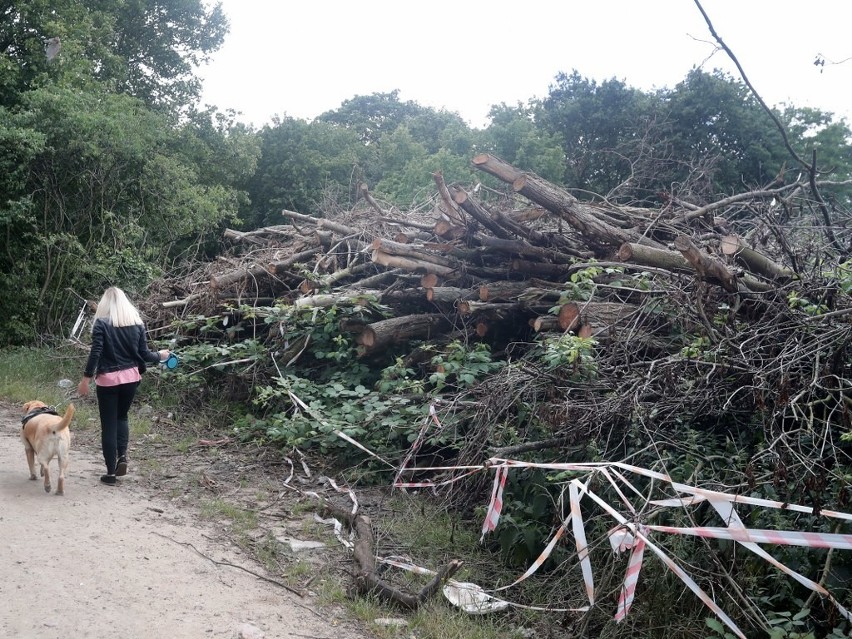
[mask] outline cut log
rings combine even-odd
[[[777,264],[768,257],[745,245],[738,236],[733,234],[722,237],[721,244],[722,253],[733,257],[753,273],[772,280],[783,282],[788,281],[794,277],[794,272]]]
[[[365,183],[361,183],[359,186],[359,190],[362,196],[365,200],[380,216],[384,216],[385,214],[381,207],[371,194],[370,194],[368,185]]]
[[[438,189],[439,194],[446,209],[446,215],[449,222],[456,226],[463,227],[467,226],[465,220],[461,212],[451,196],[444,180],[442,171],[438,171],[431,174]]]
[[[582,302],[572,301],[561,306],[558,315],[559,326],[563,330],[576,330],[584,324],[593,324],[597,326],[610,326],[615,325],[637,312],[638,307],[630,304],[610,302]]]
[[[694,272],[694,268],[681,253],[632,243],[625,243],[619,249],[617,258],[622,261],[644,266],[648,266],[674,272]]]
[[[229,240],[236,242],[253,244],[259,246],[270,246],[270,241],[257,237],[255,233],[248,233],[226,228],[223,233],[223,238]]]
[[[464,266],[460,262],[444,256],[431,253],[424,247],[416,245],[399,243],[389,239],[375,238],[371,244],[371,248],[374,252],[379,251],[391,255],[401,256],[413,259],[419,262],[430,262],[454,270],[458,270]]]
[[[529,320],[529,325],[537,332],[559,331],[564,330],[560,323],[559,317],[552,315],[543,315]]]
[[[375,290],[361,290],[359,291],[348,291],[337,293],[321,294],[304,296],[295,300],[292,305],[295,308],[326,308],[337,305],[340,306],[362,306],[367,304],[374,299],[380,299],[383,291]]]
[[[396,255],[389,254],[380,250],[374,250],[372,254],[372,261],[383,266],[392,267],[414,272],[422,272],[446,276],[450,276],[456,273],[456,269],[450,267],[437,264],[434,262]]]
[[[523,175],[522,171],[503,161],[496,157],[486,153],[475,156],[472,160],[472,164],[477,168],[493,175],[504,182],[510,184]]]
[[[495,157],[488,154],[476,155],[473,161],[474,166],[512,185],[513,190],[565,220],[582,234],[583,238],[592,246],[599,249],[617,247],[626,242],[634,242],[659,248],[664,248],[660,244],[631,230],[619,228],[601,219],[605,214],[594,207],[580,203],[573,195],[532,173],[522,172]]]
[[[512,240],[483,236],[477,238],[481,245],[495,251],[511,255],[516,255],[522,257],[532,257],[541,261],[560,264],[569,264],[574,260],[573,256],[564,254],[552,249],[531,245],[521,240]]]
[[[286,273],[295,264],[300,263],[304,263],[320,252],[320,247],[318,246],[292,255],[285,260],[270,263],[267,268],[271,273],[280,274]]]
[[[369,324],[356,338],[357,343],[365,348],[364,352],[382,350],[393,344],[401,343],[415,339],[428,339],[432,336],[451,330],[452,326],[448,319],[442,314],[417,314],[386,319]]]
[[[454,224],[447,220],[441,219],[434,225],[432,230],[435,235],[441,238],[449,240],[456,240],[465,237],[468,233],[467,227]]]
[[[433,273],[428,273],[421,278],[420,285],[424,288],[435,288],[439,283],[439,279],[437,275]]]
[[[525,290],[529,287],[529,281],[503,280],[484,283],[479,288],[479,299],[483,302],[496,302],[512,300],[516,298]]]
[[[301,222],[315,225],[321,229],[327,229],[344,236],[357,236],[362,234],[361,230],[341,224],[325,218],[318,218],[291,211],[282,209],[282,215]]]
[[[452,198],[454,203],[458,205],[481,225],[486,228],[499,238],[506,239],[510,239],[514,236],[496,221],[485,208],[473,199],[461,188],[455,187],[452,192]]]
[[[513,190],[523,195],[532,201],[546,208],[563,219],[580,232],[585,240],[589,242],[593,247],[606,248],[618,247],[625,242],[633,242],[657,248],[664,248],[661,244],[632,230],[620,228],[600,219],[601,211],[593,207],[580,203],[574,196],[539,177],[533,174],[524,174],[512,183]]]
[[[495,280],[479,285],[479,300],[485,302],[493,302],[521,300],[527,302],[557,301],[561,295],[561,291],[554,288],[555,284],[544,280],[532,279],[523,281],[507,280]]]

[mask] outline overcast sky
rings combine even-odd
[[[483,127],[491,105],[526,103],[530,98],[545,98],[557,72],[577,70],[582,76],[600,81],[614,77],[642,90],[675,86],[695,65],[709,72],[718,67],[740,77],[727,55],[717,49],[694,0],[431,0],[427,3],[405,0],[221,0],[232,27],[222,48],[201,72],[205,85],[203,100],[220,108],[241,111],[241,120],[261,127],[275,115],[311,119],[356,96],[400,89],[400,99],[459,113],[472,126]],[[784,102],[831,111],[852,121],[852,61],[842,62],[852,56],[852,3],[845,0],[702,0],[702,4],[722,39],[736,54],[753,84],[770,106]],[[827,61],[823,67],[813,65],[818,54]]]

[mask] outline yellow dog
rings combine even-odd
[[[59,473],[56,495],[64,495],[65,473],[69,462],[70,442],[70,433],[69,426],[76,410],[73,404],[69,404],[64,415],[60,416],[41,401],[35,400],[24,404],[21,437],[24,444],[31,480],[35,480],[35,461],[37,457],[41,468],[39,473],[43,476],[45,492],[50,493],[51,485],[48,465],[54,457],[58,457]]]

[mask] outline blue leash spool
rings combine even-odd
[[[166,360],[162,362],[162,366],[164,370],[173,370],[177,368],[179,363],[178,357],[173,353],[171,353]]]

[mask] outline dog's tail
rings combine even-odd
[[[73,404],[69,404],[64,414],[62,419],[56,426],[53,432],[56,433],[68,428],[74,416],[75,412],[75,408]]]

